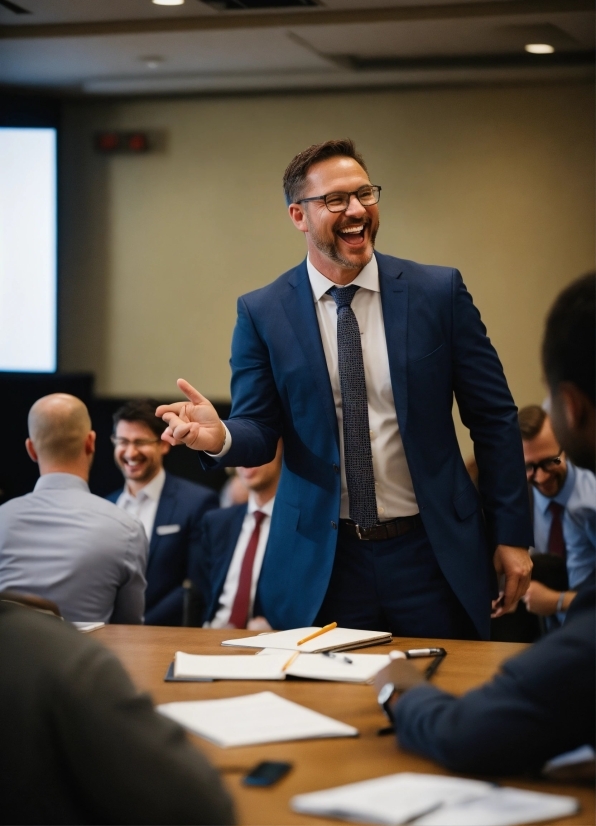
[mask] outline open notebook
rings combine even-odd
[[[337,627],[318,636],[302,645],[297,645],[300,640],[319,630],[321,627],[304,627],[285,631],[262,634],[252,637],[237,638],[223,641],[220,645],[254,648],[282,649],[307,653],[317,653],[327,651],[345,650],[391,642],[391,634],[386,632],[351,629]]]
[[[292,652],[275,649],[266,649],[257,655],[193,655],[178,651],[175,655],[172,674],[174,680],[282,680],[287,676],[311,679],[358,683],[370,682],[376,674],[390,662],[389,655],[331,653],[330,655],[320,654],[300,654],[294,659]]]

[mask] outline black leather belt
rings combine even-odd
[[[340,520],[340,529],[361,540],[369,541],[372,540],[382,540],[392,538],[403,535],[423,524],[419,513],[414,516],[400,517],[385,522],[379,523],[370,528],[363,528],[359,526],[351,520]]]

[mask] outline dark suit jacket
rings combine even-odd
[[[182,624],[183,592],[182,583],[188,576],[188,561],[193,549],[199,542],[201,520],[206,512],[219,506],[218,496],[215,491],[184,479],[166,473],[166,479],[158,505],[149,548],[146,577],[147,581],[145,616],[145,624],[177,626]],[[179,531],[162,535],[158,534],[158,527],[179,525]],[[106,497],[112,502],[116,502],[121,493],[122,488]]]
[[[0,729],[3,738],[0,753],[0,795],[3,823],[44,824],[226,824],[234,821],[231,801],[216,772],[201,753],[189,744],[181,727],[154,711],[148,695],[139,695],[116,657],[90,636],[82,634],[70,624],[23,607],[0,602]]]
[[[243,504],[208,512],[202,522],[200,543],[192,548],[189,563],[189,573],[194,585],[202,594],[206,608],[204,621],[211,621],[217,612],[219,600],[247,510],[247,505]],[[255,616],[261,614],[257,596],[253,612]]]
[[[376,253],[393,394],[404,448],[423,522],[440,567],[483,638],[489,635],[491,598],[496,592],[496,579],[491,561],[497,543],[529,547],[533,542],[521,441],[516,411],[497,355],[458,270],[426,266]],[[272,626],[280,629],[311,625],[325,596],[334,561],[340,506],[340,461],[337,417],[305,261],[269,285],[240,298],[232,348],[232,410],[227,425],[233,438],[230,451],[220,462],[201,453],[204,466],[256,466],[272,460],[280,434],[284,440],[283,467],[259,589],[262,608]],[[475,489],[460,454],[452,416],[453,395],[473,439],[478,467],[480,494]]]
[[[435,760],[453,771],[492,774],[512,774],[539,769],[548,759],[583,745],[595,743],[595,620],[594,581],[592,577],[581,588],[571,607],[564,625],[541,639],[521,654],[505,663],[500,674],[491,682],[458,699],[427,684],[407,691],[394,707],[397,735],[400,746]]]

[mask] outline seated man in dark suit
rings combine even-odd
[[[147,581],[145,619],[145,624],[174,626],[182,624],[183,602],[183,581],[188,577],[188,560],[193,548],[199,541],[200,522],[208,510],[219,507],[216,491],[165,472],[162,459],[169,450],[169,445],[160,438],[165,424],[154,416],[155,402],[151,400],[129,401],[114,414],[114,458],[125,479],[125,487],[114,492],[107,498],[141,521],[150,542],[146,576]]]
[[[205,620],[207,625],[213,628],[231,627],[258,630],[270,630],[270,625],[260,613],[256,596],[259,575],[266,550],[276,491],[281,472],[282,444],[280,439],[274,461],[256,468],[238,468],[237,472],[249,491],[249,503],[209,512],[205,517],[202,525],[200,546],[193,548],[191,559],[191,578],[204,597],[206,607]]]
[[[138,693],[116,657],[94,639],[56,618],[16,603],[16,594],[0,594],[0,729],[3,738],[0,753],[0,793],[3,823],[22,824],[228,824],[234,821],[232,802],[217,773],[202,753],[192,746],[179,726],[154,711],[148,695]]]
[[[441,762],[452,770],[479,773],[514,773],[537,769],[554,756],[595,742],[595,590],[593,573],[582,585],[569,608],[565,624],[516,657],[507,661],[495,679],[459,699],[430,685],[413,685],[423,680],[407,661],[396,661],[377,675],[379,698],[393,718],[400,746]],[[550,388],[552,426],[561,447],[577,466],[594,470],[595,462],[595,283],[593,273],[571,284],[558,298],[548,318],[543,348],[543,367]]]

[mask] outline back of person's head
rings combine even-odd
[[[596,344],[595,340],[596,322],[596,273],[590,272],[574,281],[561,292],[551,309],[547,319],[542,351],[543,367],[550,390],[554,393],[561,382],[569,382],[578,387],[592,404],[596,405]]]
[[[56,393],[39,398],[29,410],[28,425],[29,438],[33,445],[39,461],[55,465],[75,462],[85,451],[85,445],[91,429],[91,422],[87,408],[81,400],[71,395],[63,393]]]
[[[538,405],[533,404],[520,409],[518,413],[518,421],[522,439],[525,441],[532,441],[541,431],[545,422],[547,415],[544,409]]]
[[[596,273],[590,272],[570,284],[557,298],[547,318],[542,350],[543,368],[550,392],[550,415],[553,428],[561,446],[574,463],[591,470],[596,469],[596,439],[595,435],[596,391]]]
[[[130,400],[120,407],[113,415],[113,427],[115,432],[119,421],[134,422],[140,422],[146,425],[159,439],[167,425],[163,420],[155,416],[155,411],[159,404],[156,400],[149,398]]]
[[[353,159],[368,173],[363,157],[357,150],[353,141],[348,138],[343,139],[330,140],[323,143],[312,145],[294,157],[286,169],[283,178],[284,193],[287,204],[295,203],[301,197],[309,170],[314,165],[334,157],[347,157]]]

